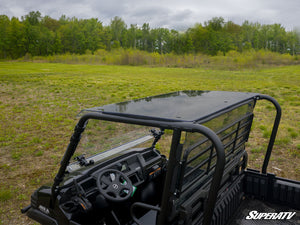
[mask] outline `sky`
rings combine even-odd
[[[263,24],[271,24],[278,23],[285,27],[288,31],[296,28],[300,29],[300,0],[146,0],[51,0],[0,0],[0,13],[11,17],[16,17],[20,18],[32,11],[40,11],[43,16],[47,15],[58,20],[61,15],[69,17],[75,17],[80,19],[97,18],[105,25],[109,25],[112,18],[116,16],[121,17],[128,25],[132,24],[136,24],[140,26],[144,23],[149,23],[151,28],[160,27],[179,30],[184,30],[195,25],[197,23],[203,23],[215,17],[222,17],[227,21],[232,21],[240,25],[246,20]]]

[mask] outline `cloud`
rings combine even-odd
[[[111,0],[107,1],[101,0],[55,0],[51,1],[37,0],[1,0],[0,5],[0,14],[19,17],[26,15],[31,11],[39,11],[44,15],[48,15],[57,19],[63,14],[68,17],[87,18],[95,17],[107,25],[114,16],[119,16],[128,24],[136,24],[141,25],[144,23],[149,23],[151,27],[164,27],[176,29],[186,28],[192,26],[196,23],[202,23],[214,17],[222,16],[226,21],[231,20],[237,23],[241,23],[246,20],[253,22],[266,23],[281,23],[286,27],[291,29],[296,26],[300,27],[300,21],[299,17],[300,7],[300,0],[262,0],[203,0],[199,1],[189,0],[182,1],[176,0],[155,0],[151,1],[139,0]]]

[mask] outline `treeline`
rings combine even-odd
[[[101,21],[95,18],[87,19],[68,18],[63,15],[57,20],[47,16],[42,17],[40,12],[36,11],[28,14],[19,19],[15,17],[10,18],[5,15],[0,15],[0,58],[9,58],[14,59],[22,57],[27,54],[34,56],[43,56],[65,54],[76,54],[93,53],[100,49],[108,51],[121,48],[126,49],[133,49],[162,54],[170,53],[181,54],[190,54],[199,53],[211,55],[224,54],[232,50],[240,52],[251,50],[265,50],[282,53],[296,54],[300,52],[300,41],[299,34],[295,31],[286,31],[284,27],[279,24],[267,25],[245,21],[242,25],[235,24],[231,21],[225,22],[222,17],[216,17],[202,24],[197,24],[184,32],[180,32],[176,30],[164,28],[150,28],[149,24],[145,23],[140,27],[133,23],[128,27],[124,21],[118,17],[113,18],[108,26],[104,26]]]

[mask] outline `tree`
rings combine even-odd
[[[83,54],[85,51],[85,39],[84,35],[81,31],[81,26],[80,28],[79,22],[77,18],[73,17],[69,22],[64,25],[60,27],[59,31],[61,36],[61,43],[63,47],[62,50],[64,53],[68,52],[72,53],[76,53]]]
[[[38,25],[41,19],[41,13],[38,11],[31,11],[29,14],[25,15],[25,18],[22,17],[23,19],[24,20],[29,23],[29,24],[33,26]]]
[[[205,27],[202,26],[202,24],[196,24],[193,28],[187,29],[189,30],[185,33],[192,39],[193,45],[193,47],[196,53],[197,52],[208,53],[209,51],[209,30]]]
[[[31,25],[31,23],[30,22],[26,20],[24,23],[24,47],[25,53],[29,53],[32,55],[39,55],[40,51],[39,50],[39,45],[40,45],[39,41],[41,33],[40,28],[38,25]]]
[[[24,24],[21,23],[18,18],[14,17],[13,17],[10,22],[9,33],[10,46],[9,47],[10,57],[14,59],[22,57],[26,53],[25,50],[25,41],[24,32],[25,32],[24,28]]]
[[[300,51],[300,35],[295,31],[287,32],[283,26],[279,24],[267,25],[245,21],[241,26],[230,21],[226,22],[222,17],[215,17],[203,24],[197,24],[184,32],[162,28],[151,29],[148,23],[144,23],[140,29],[136,24],[131,24],[128,30],[124,21],[119,17],[114,17],[109,26],[103,26],[101,22],[96,18],[87,19],[67,18],[64,14],[57,20],[47,16],[42,17],[40,11],[33,11],[22,17],[21,21],[14,17],[10,20],[6,15],[0,15],[0,58],[18,58],[23,56],[27,53],[34,55],[47,55],[65,53],[67,52],[79,54],[83,54],[88,50],[93,53],[98,49],[103,49],[110,50],[113,48],[130,48],[163,54],[173,52],[177,54],[194,53],[200,53],[215,55],[220,51],[225,55],[228,51],[232,49],[240,51],[248,50],[252,48],[256,50],[265,49],[282,53],[288,52],[293,55]]]
[[[168,39],[166,45],[167,43],[167,48],[168,50],[173,52],[178,53],[178,49],[180,48],[179,39],[179,32],[173,29],[170,31],[169,32]]]
[[[124,40],[124,32],[126,31],[126,27],[127,27],[125,23],[121,18],[116,16],[111,21],[110,25],[112,37],[112,41],[116,41],[115,42],[120,44],[121,47]]]
[[[267,51],[269,44],[269,35],[270,37],[269,32],[270,34],[269,29],[269,25],[262,25],[260,30],[259,31],[260,48],[261,49],[266,49]]]
[[[170,49],[167,49],[167,44],[169,37],[169,30],[165,28],[156,28],[158,29],[154,29],[152,32],[155,36],[154,49],[161,54],[165,53],[170,52]]]
[[[0,50],[0,58],[6,58],[8,55],[9,48],[10,44],[9,31],[10,22],[9,18],[5,15],[0,15]]]
[[[128,47],[135,49],[137,48],[137,44],[139,40],[141,37],[141,33],[139,29],[136,24],[131,24],[129,29],[128,30],[127,34],[128,36],[128,44],[127,48]]]
[[[142,32],[141,49],[147,51],[152,52],[154,51],[154,47],[152,42],[151,44],[150,37],[150,28],[149,23],[144,23],[142,26]],[[152,38],[155,35],[153,31],[152,33]]]
[[[286,33],[284,27],[281,26],[281,24],[274,24],[269,28],[271,28],[270,33],[271,31],[271,39],[272,43],[271,50],[274,51],[278,52],[283,53],[286,51]]]
[[[112,40],[112,33],[110,27],[106,26],[105,26],[103,30],[104,35],[103,37],[103,41],[106,47],[106,51],[107,49],[108,51],[111,50]]]
[[[41,25],[45,27],[49,30],[53,31],[53,32],[57,31],[61,24],[60,22],[48,16],[46,16],[42,18],[41,21]]]
[[[84,20],[80,21],[81,25],[81,29],[85,37],[85,49],[91,50],[93,54],[97,49],[103,48],[102,49],[106,48],[104,43],[103,38],[104,33],[102,23],[97,20],[99,19],[95,18],[91,18],[93,19]]]
[[[224,31],[230,40],[231,38],[231,44],[230,49],[236,49],[240,51],[242,51],[242,42],[243,42],[241,34],[242,33],[242,29],[241,26],[236,24],[231,21],[228,21],[224,26],[223,31],[224,29]]]
[[[213,18],[206,23],[205,24],[208,30],[209,29],[210,29],[214,31],[221,31],[225,23],[224,20],[224,18],[220,17],[215,17]]]
[[[300,43],[299,36],[295,30],[292,31],[288,32],[287,33],[287,51],[291,53],[289,54],[295,55],[295,54],[297,50],[297,46],[296,48],[297,44],[299,47]]]

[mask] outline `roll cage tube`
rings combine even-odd
[[[278,102],[273,98],[267,95],[258,95],[257,98],[257,100],[266,100],[270,102],[275,106],[276,110],[276,116],[274,122],[272,131],[267,149],[264,160],[261,173],[265,174],[267,173],[267,169],[271,154],[275,140],[279,125],[281,117],[282,111],[280,106]]]
[[[212,218],[215,205],[219,188],[223,174],[225,163],[225,154],[223,145],[221,141],[217,135],[210,129],[204,126],[199,124],[195,124],[191,122],[170,122],[151,120],[139,119],[127,117],[123,117],[115,115],[98,112],[99,113],[93,112],[85,114],[81,117],[75,128],[69,144],[61,162],[61,166],[54,180],[54,183],[52,187],[52,200],[50,206],[54,207],[56,198],[58,193],[58,186],[63,179],[66,169],[72,156],[73,155],[80,140],[81,134],[84,130],[89,119],[94,119],[126,123],[148,126],[153,126],[158,127],[162,129],[168,129],[184,131],[191,132],[197,132],[202,134],[207,137],[211,141],[214,146],[216,150],[217,160],[214,174],[207,201],[207,206],[204,212],[204,224],[209,224]],[[162,205],[162,210],[161,215],[164,216],[164,199]],[[175,153],[175,152],[171,150],[170,155]]]
[[[219,137],[209,128],[199,124],[184,124],[184,126],[177,126],[174,130],[173,138],[170,153],[168,166],[166,171],[172,171],[167,173],[165,184],[163,190],[163,197],[161,207],[161,212],[158,218],[158,225],[163,225],[168,223],[167,218],[170,207],[169,206],[169,200],[171,196],[177,194],[173,192],[171,185],[173,176],[174,178],[173,170],[176,165],[177,157],[177,151],[180,145],[179,140],[181,135],[181,131],[193,132],[197,132],[202,134],[208,138],[212,143],[216,150],[217,160],[215,170],[212,181],[210,187],[203,218],[203,224],[207,225],[211,223],[214,211],[214,207],[216,202],[220,185],[222,178],[225,165],[225,156],[224,147]]]
[[[56,176],[55,176],[51,191],[52,195],[52,199],[50,203],[50,207],[54,209],[55,202],[55,198],[56,200],[58,190],[58,186],[62,181],[64,177],[65,172],[70,160],[76,149],[81,137],[81,135],[85,129],[88,120],[80,120],[76,126],[75,127],[74,132],[70,139],[70,142],[65,153],[61,162],[60,161],[61,166]]]

